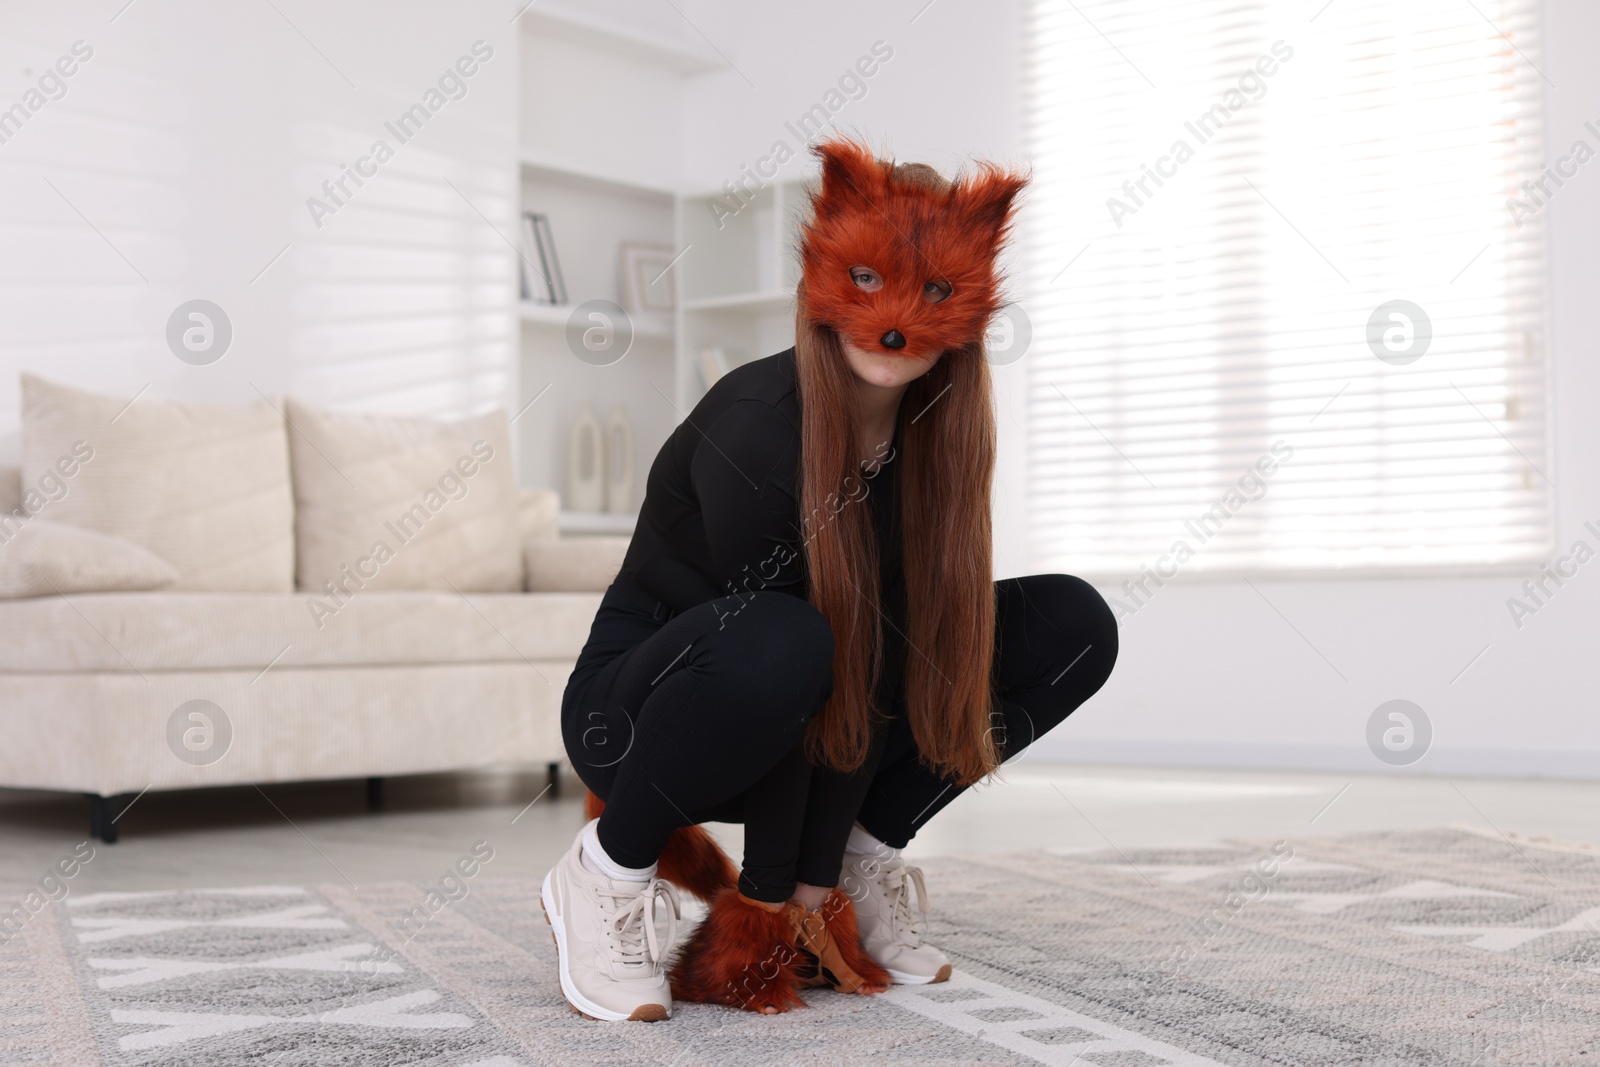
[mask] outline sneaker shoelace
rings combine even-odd
[[[675,941],[677,921],[681,916],[680,900],[676,888],[670,882],[652,878],[643,890],[621,889],[601,885],[596,892],[603,898],[600,907],[607,939],[616,962],[626,967],[654,967],[666,958]],[[666,937],[662,940],[657,931],[658,901],[666,902],[661,914],[666,918]],[[603,899],[610,898],[609,906]]]
[[[925,919],[929,910],[929,901],[922,870],[918,867],[908,867],[902,860],[884,867],[881,883],[891,902],[891,925],[895,942],[914,947],[920,947],[920,926],[911,911],[911,891],[915,887],[918,915]]]

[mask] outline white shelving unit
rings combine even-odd
[[[679,283],[678,402],[687,412],[707,389],[701,369],[700,350],[709,345],[721,346],[730,367],[783,350],[793,344],[794,294],[800,271],[795,252],[797,230],[810,204],[805,188],[801,182],[775,182],[741,202],[723,192],[678,197],[679,247],[692,246],[681,265]]]
[[[688,74],[720,69],[726,66],[726,61],[700,38],[683,35],[673,37],[589,10],[555,3],[540,3],[526,8],[520,17],[524,30],[550,39],[585,45]]]
[[[730,367],[780,351],[793,343],[793,295],[798,275],[793,236],[808,200],[800,182],[771,183],[742,205],[721,192],[688,194],[675,187],[682,91],[687,78],[726,68],[726,61],[698,39],[675,34],[664,22],[655,28],[610,20],[601,14],[542,1],[521,16],[521,148],[516,183],[521,211],[548,215],[570,303],[560,306],[523,301],[520,306],[519,409],[548,389],[515,425],[523,482],[565,489],[571,426],[586,403],[603,423],[619,403],[635,429],[634,497],[620,513],[562,513],[564,534],[631,533],[650,464],[661,444],[705,392],[701,348],[720,345]],[[626,357],[611,366],[596,367],[579,360],[568,347],[567,328],[575,305],[600,297],[621,304],[620,245],[626,242],[658,243],[683,254],[673,267],[677,312],[633,315],[634,343]]]
[[[738,311],[743,310],[758,313],[783,309],[794,298],[793,290],[771,290],[759,292],[739,293],[722,296],[707,297],[681,302],[680,310],[693,312]]]
[[[642,493],[644,475],[656,449],[677,421],[677,414],[658,392],[671,393],[675,376],[676,316],[665,314],[631,316],[635,333],[629,352],[615,365],[595,366],[579,360],[569,346],[569,323],[577,305],[596,297],[623,304],[619,281],[620,246],[628,241],[673,244],[675,197],[656,186],[598,177],[591,171],[561,169],[548,163],[527,163],[528,152],[518,174],[522,209],[547,214],[570,303],[563,305],[520,303],[522,405],[548,386],[550,390],[518,422],[525,480],[565,490],[568,442],[573,421],[586,404],[603,423],[619,404],[635,429],[634,498],[622,506],[629,531]],[[591,521],[581,532],[599,532]]]

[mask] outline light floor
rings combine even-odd
[[[122,840],[98,850],[71,885],[72,892],[347,881],[356,885],[395,880],[431,882],[482,840],[495,850],[484,876],[538,879],[569,844],[581,821],[580,786],[566,777],[559,800],[546,793],[544,772],[429,776],[390,780],[383,812],[366,812],[363,782],[350,781],[146,794],[121,818]],[[1073,849],[1204,843],[1230,837],[1273,838],[1461,824],[1508,836],[1600,845],[1600,781],[1444,778],[1062,765],[1023,761],[1005,771],[1006,780],[967,793],[932,821],[907,852],[912,856],[1055,848]],[[0,902],[34,882],[87,835],[87,801],[79,796],[0,789]],[[737,859],[740,827],[713,825]]]

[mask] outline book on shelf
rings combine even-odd
[[[542,305],[565,305],[568,299],[548,218],[541,213],[525,212],[522,219],[521,281],[520,295],[523,300]]]

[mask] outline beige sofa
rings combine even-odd
[[[336,617],[313,611],[305,568],[311,532],[298,523],[294,537],[302,572],[292,587],[272,590],[191,589],[181,580],[144,592],[54,592],[0,602],[0,786],[75,791],[90,794],[92,829],[102,840],[115,840],[120,808],[143,791],[331,778],[369,778],[516,764],[555,765],[565,757],[557,719],[561,695],[605,587],[619,565],[626,538],[557,539],[555,493],[512,487],[519,591],[363,588],[335,601]],[[0,469],[0,542],[29,522],[101,516],[88,475],[59,503],[29,514],[27,457],[23,466]],[[94,460],[103,476],[116,475],[104,444]],[[295,502],[310,507],[297,485]]]

